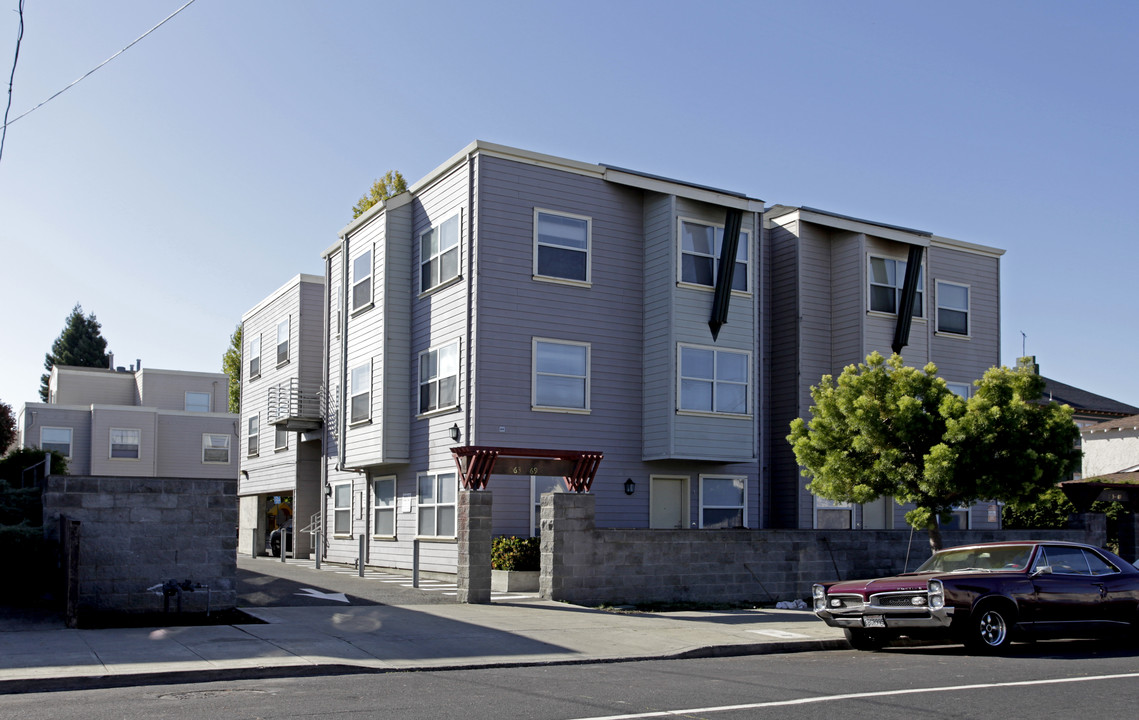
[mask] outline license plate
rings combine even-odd
[[[869,628],[885,628],[886,626],[884,616],[874,615],[863,616],[863,626]]]

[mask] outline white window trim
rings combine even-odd
[[[368,274],[362,278],[355,278],[355,264],[366,253],[362,252],[349,262],[350,281],[348,291],[348,295],[351,300],[349,312],[352,317],[374,307],[374,280],[376,259],[374,242],[365,252],[369,254],[369,265]],[[356,287],[366,281],[369,283],[368,301],[357,307],[355,303]]]
[[[417,378],[416,391],[416,400],[417,418],[424,418],[452,412],[459,408],[459,399],[461,395],[460,380],[462,373],[462,358],[459,340],[455,340],[434,346],[418,353],[416,367]],[[429,410],[423,410],[422,405],[421,394],[424,381],[421,375],[422,361],[423,357],[431,353],[438,354],[441,350],[454,345],[456,354],[455,389],[455,399],[454,403]],[[438,384],[441,379],[449,376],[437,375],[434,379],[428,381]],[[435,364],[438,366],[438,359]]]
[[[711,292],[715,292],[715,286],[683,281],[683,257],[685,253],[683,246],[683,223],[690,223],[703,226],[716,228],[722,231],[726,228],[723,223],[710,222],[699,218],[678,215],[676,227],[676,270],[677,276],[676,283],[678,287],[697,289]],[[752,232],[742,227],[740,231],[747,245],[747,290],[732,289],[732,294],[739,296],[751,296],[755,287],[753,270],[754,258],[754,249],[751,242]],[[719,267],[719,259],[717,255],[714,259],[714,277],[718,275]]]
[[[262,336],[260,333],[250,338],[250,354],[248,371],[250,376],[249,379],[252,380],[260,377],[262,373]],[[253,369],[253,362],[257,361],[257,368],[255,373]],[[256,346],[256,352],[253,351]]]
[[[936,302],[937,315],[935,319],[935,334],[941,337],[950,337],[962,339],[970,339],[972,327],[972,300],[971,285],[957,282],[936,279],[935,284],[937,297]],[[964,310],[966,323],[966,330],[965,334],[940,330],[940,313],[943,308],[940,298],[940,290],[942,285],[960,287],[966,289],[966,306]],[[945,310],[956,312],[963,312],[958,308],[944,307]]]
[[[247,457],[258,457],[260,453],[260,430],[259,413],[255,413],[248,418],[246,424],[246,445]],[[252,452],[249,451],[251,442],[253,438],[257,438],[257,449]],[[256,432],[252,431],[251,423],[256,422]]]
[[[865,309],[869,315],[890,318],[897,318],[897,312],[890,312],[872,309],[872,299],[871,286],[888,287],[882,284],[873,282],[871,262],[874,259],[893,261],[899,263],[908,264],[908,258],[899,257],[871,252],[866,254],[866,283],[864,287],[866,294]],[[926,302],[926,281],[927,271],[924,254],[921,263],[920,283],[917,291],[921,296],[921,304],[914,303],[920,314],[912,315],[911,322],[923,322],[927,321]],[[904,287],[905,273],[899,278],[895,267],[896,281],[902,283],[894,287],[896,304]]]
[[[533,217],[532,274],[533,279],[537,281],[584,287],[592,287],[592,217],[545,208],[535,207]],[[548,245],[585,253],[586,257],[585,270],[585,280],[580,280],[550,275],[540,274],[539,269],[539,247],[544,244],[539,241],[539,216],[543,214],[584,221],[586,225],[586,248],[582,250],[554,245]]]
[[[735,509],[739,507],[741,510],[742,528],[746,529],[749,527],[748,520],[748,504],[749,483],[747,475],[736,475],[712,473],[708,474],[699,474],[698,479],[699,488],[697,509],[698,515],[698,527],[704,530],[704,509]],[[742,480],[744,484],[742,503],[742,507],[738,506],[704,505],[704,483],[706,479]]]
[[[416,538],[432,540],[457,540],[458,526],[458,474],[454,471],[438,471],[436,472],[426,472],[418,473],[416,477]],[[455,514],[455,535],[423,535],[420,528],[420,510],[427,507],[433,508],[436,515],[436,533],[438,529],[438,508],[451,507]],[[438,478],[444,475],[450,475],[454,477],[455,487],[454,502],[450,503],[439,502],[438,493]],[[435,503],[422,503],[419,494],[419,485],[424,477],[431,477],[435,483],[436,497]]]
[[[818,496],[812,495],[812,504],[813,508],[812,525],[813,529],[818,529],[819,525],[818,520],[818,513],[820,509],[827,510],[844,510],[850,512],[850,529],[855,529],[854,516],[854,507],[853,503],[847,502],[832,501]],[[820,502],[831,503],[820,508]]]
[[[184,410],[188,412],[212,412],[212,393],[205,391],[186,391],[184,394]],[[206,410],[202,411],[194,410],[190,410],[189,397],[192,395],[204,395],[206,398]]]
[[[348,417],[349,426],[355,426],[370,423],[372,419],[373,396],[372,398],[373,381],[372,364],[370,359],[368,361],[359,364],[349,369],[348,376],[349,397],[346,410]],[[367,416],[359,419],[352,418],[353,399],[365,393],[361,392],[356,392],[357,389],[352,382],[352,378],[355,371],[363,367],[367,367],[367,393],[369,397]]]
[[[592,362],[591,343],[550,338],[533,337],[531,351],[531,410],[543,412],[553,412],[573,414],[591,414]],[[538,378],[537,361],[537,352],[539,343],[543,343],[576,346],[585,348],[584,408],[539,405],[537,399]],[[580,377],[564,375],[559,377]],[[548,372],[543,374],[554,376]]]
[[[395,539],[398,532],[398,512],[399,498],[397,494],[397,479],[395,474],[373,478],[372,482],[373,502],[372,506],[373,510],[372,526],[373,538]],[[388,483],[392,484],[392,495],[393,499],[391,507],[380,507],[377,489],[378,483]],[[393,533],[389,535],[379,534],[377,530],[379,526],[377,515],[380,511],[388,511],[392,513],[392,525]]]
[[[43,435],[45,430],[55,430],[66,431],[68,434],[68,452],[63,456],[69,460],[72,458],[72,454],[74,439],[74,430],[70,427],[48,426],[42,426],[40,429],[40,448],[43,449],[44,445]]]
[[[140,428],[128,428],[110,427],[108,437],[108,459],[114,461],[128,461],[137,462],[141,460],[141,445],[142,437]],[[138,442],[135,447],[137,448],[137,457],[113,457],[114,437],[115,431],[122,432],[130,432],[137,433],[138,437]]]
[[[353,535],[353,518],[354,494],[351,481],[332,483],[332,528],[334,538],[351,538]],[[339,512],[348,512],[348,532],[338,532],[336,529],[336,514]],[[337,489],[346,486],[350,489],[347,494],[348,500],[347,506],[341,506],[337,505],[338,494]]]
[[[419,256],[417,279],[418,281],[419,297],[425,297],[462,280],[463,276],[463,213],[460,209],[416,235],[417,246],[416,251]],[[422,253],[422,237],[433,230],[439,230],[453,218],[457,218],[458,225],[457,234],[457,245],[456,276],[442,280],[437,284],[424,289],[422,275],[425,262]],[[436,255],[428,260],[438,260],[442,255]]]
[[[754,400],[753,395],[753,357],[751,351],[732,348],[725,348],[682,342],[677,344],[676,357],[676,373],[675,406],[677,415],[723,418],[751,419],[753,415]],[[685,377],[682,373],[682,352],[684,348],[690,348],[711,351],[715,354],[723,352],[745,355],[747,359],[747,373],[746,394],[747,412],[742,414],[736,413],[683,409],[681,405],[682,391],[682,385]],[[715,398],[715,384],[719,381],[713,378],[713,401]],[[703,378],[689,378],[696,380],[707,381]]]
[[[275,344],[275,350],[276,366],[280,367],[289,363],[292,355],[291,350],[291,316],[285,316],[287,317],[277,323],[277,341]],[[280,358],[280,347],[282,343],[280,341],[281,327],[285,325],[286,333],[286,340],[284,344],[286,345],[286,357],[282,361]]]
[[[202,464],[213,465],[230,465],[232,459],[231,436],[225,433],[202,433]],[[212,446],[208,440],[212,437],[224,437],[225,441],[226,461],[214,460],[206,460],[206,454],[207,449],[215,450],[220,449]]]

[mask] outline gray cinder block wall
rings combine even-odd
[[[210,611],[230,610],[236,606],[236,538],[237,516],[236,480],[212,479],[50,476],[44,493],[44,529],[49,539],[58,539],[60,515],[80,522],[79,611],[102,613],[162,612],[164,598],[146,589],[169,580],[208,585]],[[204,612],[207,608],[207,592],[203,589],[182,594],[182,612]],[[170,597],[170,611],[176,610],[176,597]]]
[[[492,541],[492,494],[489,490],[475,491],[461,490],[458,499],[457,599],[460,603],[489,603],[491,599],[492,572],[491,567]]]
[[[809,597],[812,582],[877,577],[914,569],[930,556],[927,533],[904,530],[865,531],[765,530],[698,530],[598,529],[594,526],[594,497],[588,494],[553,493],[541,497],[541,598],[584,605],[609,605],[678,602],[770,604]],[[943,531],[943,546],[1014,539],[1059,539],[1102,545],[1106,540],[1106,524],[1094,515],[1076,530],[1005,531]]]

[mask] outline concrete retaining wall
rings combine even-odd
[[[150,612],[163,611],[163,598],[145,589],[171,579],[210,586],[210,610],[232,609],[236,604],[236,537],[237,515],[236,480],[105,477],[83,476],[49,476],[44,497],[44,533],[57,538],[60,516],[80,522],[79,583],[79,613]],[[183,612],[205,612],[208,597],[206,591],[183,592]],[[177,598],[171,597],[170,608],[174,611]]]
[[[892,575],[906,568],[914,569],[929,556],[928,534],[906,530],[863,531],[767,530],[694,531],[690,530],[595,529],[593,495],[563,493],[543,495],[541,523],[542,551],[540,593],[543,598],[585,605],[662,603],[673,602],[771,604],[781,600],[808,599],[812,582]],[[1013,539],[1060,539],[1102,545],[1106,539],[1106,526],[1102,516],[1082,516],[1087,524],[1075,530],[1006,531],[1002,530],[943,531],[943,546]]]

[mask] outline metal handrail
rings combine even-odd
[[[279,384],[268,388],[268,405],[267,414],[270,424],[281,418],[303,418],[316,420],[323,418],[323,388],[319,386],[304,387],[297,379],[290,379]]]

